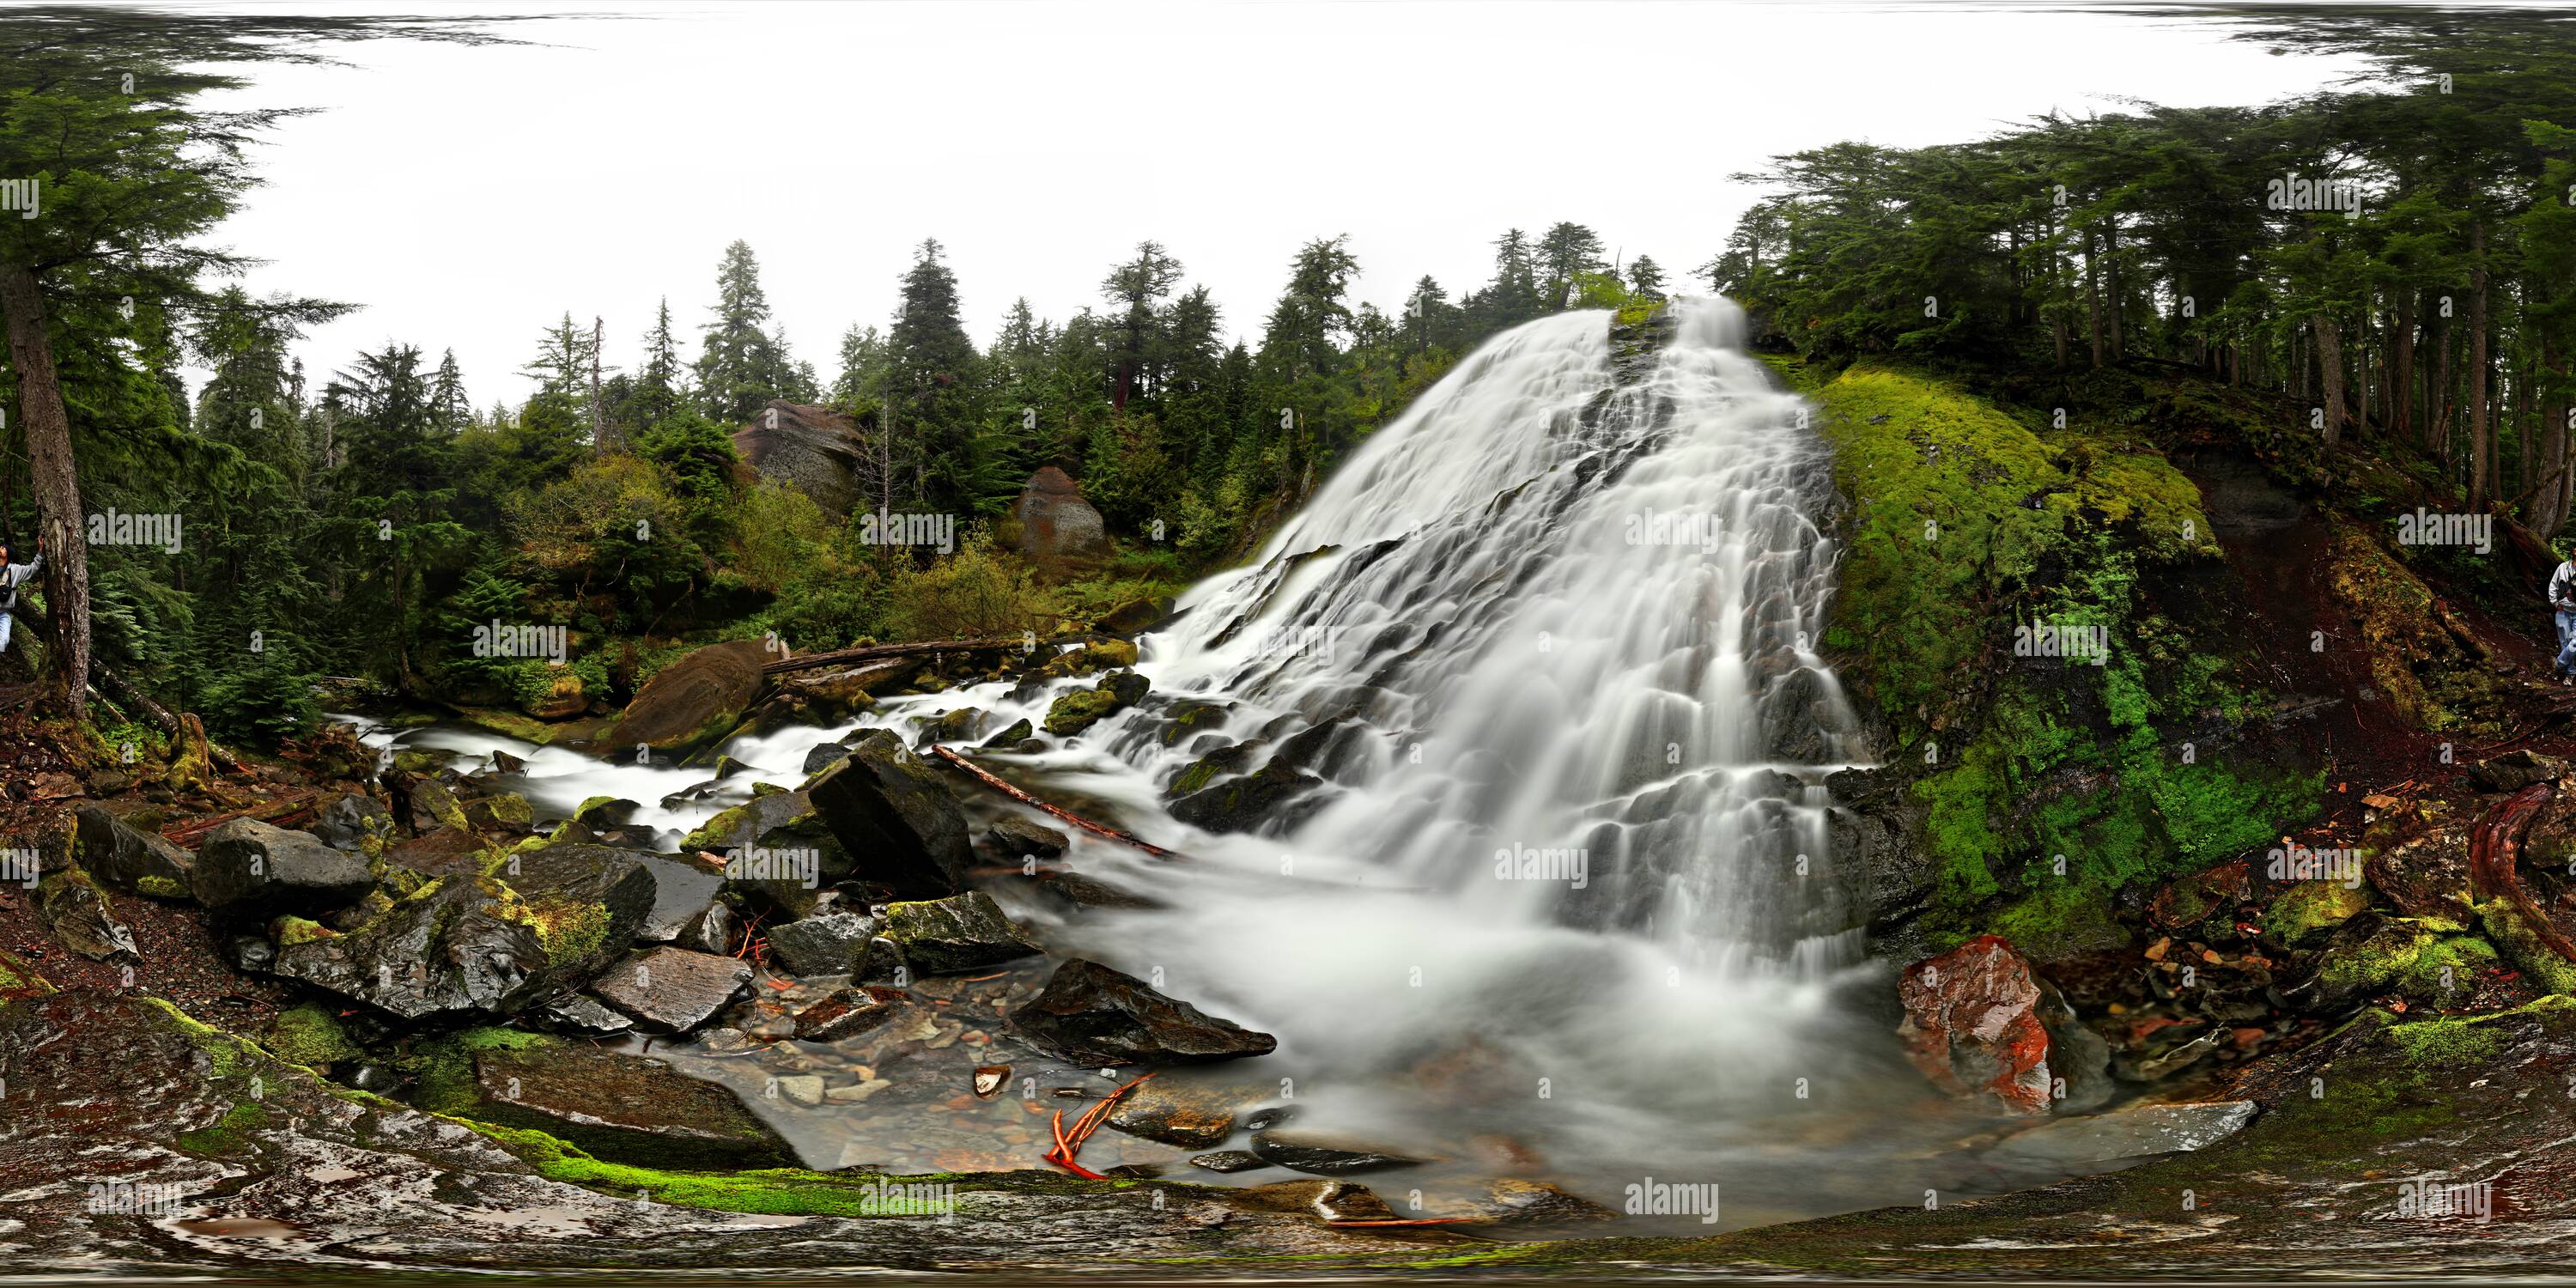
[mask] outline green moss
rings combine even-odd
[[[137,892],[154,898],[176,900],[188,899],[192,894],[185,885],[171,877],[155,874],[148,874],[135,878],[133,885]]]
[[[1116,695],[1104,689],[1074,691],[1059,696],[1051,706],[1042,726],[1051,734],[1062,736],[1077,734],[1122,707]]]
[[[2289,947],[2306,947],[2369,906],[2368,892],[2336,882],[2302,881],[2278,895],[2264,912],[2261,923],[2266,936]]]
[[[363,1052],[349,1037],[337,1018],[327,1008],[315,1003],[307,1003],[282,1012],[272,1021],[263,1043],[267,1050],[288,1062],[315,1068],[360,1056]]]
[[[682,850],[722,849],[750,843],[754,838],[739,835],[758,817],[749,803],[723,809],[687,835],[682,842]]]
[[[173,1140],[180,1148],[190,1153],[221,1156],[237,1153],[247,1145],[242,1133],[268,1125],[269,1117],[266,1107],[255,1101],[243,1101],[234,1105],[220,1122],[211,1127],[180,1133]]]
[[[558,1039],[506,1028],[484,1027],[463,1030],[420,1043],[395,1063],[399,1069],[414,1079],[411,1101],[419,1108],[446,1115],[471,1114],[480,1101],[473,1064],[474,1055],[485,1050],[540,1048],[555,1044]]]
[[[2547,944],[2509,902],[2499,897],[2478,906],[2480,923],[2497,950],[2535,984],[2553,995],[2576,995],[2576,967]]]
[[[4,948],[0,948],[0,999],[11,999],[46,994],[55,991],[52,985],[20,959]]]
[[[1175,798],[1193,793],[1202,789],[1215,779],[1219,771],[1216,765],[1206,760],[1201,760],[1184,768],[1166,789],[1166,794]]]
[[[285,916],[277,919],[270,925],[270,933],[278,946],[283,948],[337,937],[337,933],[311,920],[293,916]]]

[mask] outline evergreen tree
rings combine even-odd
[[[769,400],[786,396],[796,380],[782,345],[764,328],[772,320],[752,251],[745,241],[735,240],[725,251],[718,270],[718,301],[711,311],[715,318],[704,326],[703,350],[695,371],[702,409],[718,423],[747,424]]]

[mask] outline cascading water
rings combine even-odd
[[[1171,862],[1082,836],[1068,859],[1078,871],[1150,895],[1165,907],[1062,917],[1020,905],[1060,954],[1094,957],[1282,1040],[1276,1055],[1194,1076],[1276,1080],[1307,1122],[1475,1167],[1497,1149],[1612,1197],[1642,1176],[1723,1184],[1729,1225],[1911,1199],[1919,1187],[1995,1183],[1938,1149],[1959,1127],[1894,1055],[1888,1022],[1841,997],[1886,986],[1862,953],[1852,888],[1828,852],[1824,776],[1863,755],[1845,698],[1816,653],[1835,554],[1816,519],[1832,505],[1825,448],[1740,344],[1742,314],[1725,300],[1690,299],[1645,328],[1618,330],[1600,313],[1559,314],[1496,338],[1360,448],[1252,564],[1193,588],[1173,626],[1140,642],[1156,697],[1042,753],[991,758],[1007,774],[1190,855]],[[1238,772],[1283,754],[1325,779],[1253,832],[1206,833],[1175,819],[1165,788],[1210,748],[1241,744]],[[558,812],[598,792],[652,802],[703,775],[537,752],[526,770],[531,799]],[[858,723],[898,728],[963,705],[1041,721],[1053,694],[1000,682],[885,702]],[[842,729],[792,728],[727,749],[777,779]],[[728,793],[648,811],[644,821],[685,827],[739,797]],[[1208,705],[1186,730],[1170,722],[1180,703]],[[1829,1177],[1812,1160],[1828,1140],[1842,1153]],[[489,747],[490,737],[438,734],[449,747]]]

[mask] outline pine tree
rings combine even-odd
[[[780,347],[765,328],[771,317],[750,246],[738,239],[725,250],[718,273],[718,301],[711,311],[715,318],[704,326],[703,352],[695,367],[702,408],[718,423],[747,424],[769,400],[781,397],[794,376]]]

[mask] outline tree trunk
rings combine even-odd
[[[2117,222],[2115,216],[2110,222],[2105,235],[2105,288],[2108,295],[2107,322],[2109,351],[2115,363],[2125,356],[2125,343],[2122,325],[2123,309],[2122,282],[2117,257],[2119,247]]]
[[[2323,444],[2329,451],[2340,444],[2345,414],[2343,399],[2343,368],[2339,328],[2325,312],[2311,315],[2321,377],[2323,413]]]
[[[2568,474],[2570,439],[2570,408],[2557,400],[2541,400],[2541,469],[2549,481],[2540,489],[2533,503],[2531,528],[2545,541],[2554,537],[2568,519],[2571,484]],[[2562,387],[2567,360],[2547,335],[2541,338],[2540,377],[2554,387]]]
[[[42,289],[30,267],[0,264],[0,303],[19,386],[22,424],[29,451],[32,490],[37,504],[46,566],[48,603],[55,628],[58,696],[73,719],[86,719],[91,660],[89,582],[82,511],[67,415],[47,327]]]
[[[2097,237],[2088,234],[2086,250],[2086,281],[2087,285],[2092,367],[2098,371],[2106,364],[2104,322],[2102,310],[2099,244]]]
[[[2468,503],[2472,511],[2484,509],[2491,493],[2491,475],[2495,465],[2495,445],[2488,403],[2489,340],[2487,334],[2488,310],[2488,272],[2485,260],[2485,233],[2482,220],[2472,224],[2471,252],[2472,258],[2469,331],[2468,388],[2465,397],[2471,457],[2471,489]]]

